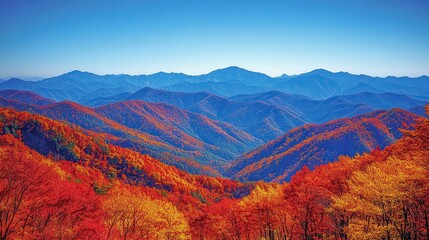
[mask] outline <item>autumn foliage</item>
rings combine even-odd
[[[338,161],[317,167],[312,171],[305,167],[294,175],[290,183],[279,184],[259,182],[241,183],[226,179],[192,175],[162,163],[147,155],[106,143],[102,135],[37,115],[1,108],[0,115],[0,239],[332,239],[429,239],[429,120],[420,117],[413,130],[405,130],[400,140],[382,150],[376,149],[370,153],[352,157],[340,157]]]
[[[65,176],[61,169],[56,169],[50,160],[27,148],[11,135],[3,135],[0,139],[0,188],[0,229],[1,239],[14,239],[18,238],[29,239],[88,239],[98,238],[104,231],[104,226],[100,224],[103,215],[100,199],[96,196],[95,192],[86,185],[77,183],[76,181],[64,179]]]

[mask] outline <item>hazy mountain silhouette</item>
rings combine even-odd
[[[429,77],[425,76],[416,78],[402,77],[389,77],[383,78],[364,75],[356,75],[344,72],[335,73],[320,69],[298,75],[273,78],[265,74],[251,71],[237,67],[222,68],[206,74],[193,76],[180,73],[167,73],[163,72],[147,75],[129,75],[125,74],[111,75],[100,75],[76,70],[62,75],[37,81],[26,81],[14,78],[0,83],[0,90],[10,89],[31,91],[43,96],[57,101],[70,100],[82,103],[90,102],[96,98],[113,96],[122,93],[129,92],[133,93],[145,87],[160,88],[177,91],[193,92],[204,91],[228,97],[233,95],[254,93],[264,91],[276,90],[292,94],[298,94],[317,99],[325,99],[333,96],[369,92],[378,93],[389,92],[401,94],[424,100],[429,100]]]

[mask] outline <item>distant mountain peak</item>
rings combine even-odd
[[[75,102],[69,100],[65,100],[60,102],[54,103],[58,106],[70,106],[78,108],[82,107],[82,106]]]
[[[235,72],[233,73],[242,72],[252,72],[243,68],[241,68],[237,66],[230,66],[228,67],[219,69],[212,71],[209,73],[207,74],[217,73],[232,72],[230,73]]]
[[[242,70],[249,71],[243,68],[241,68],[237,66],[230,66],[222,69],[227,70]]]
[[[231,66],[226,68],[216,70],[211,72],[207,74],[197,76],[196,81],[202,82],[206,82],[210,81],[215,82],[238,82],[252,86],[255,85],[268,82],[273,78],[265,74],[257,72],[250,71],[236,66]]]
[[[289,94],[276,90],[269,90],[271,91],[263,92],[262,93],[262,94],[277,95],[289,95]]]
[[[307,73],[308,74],[330,74],[334,73],[325,69],[319,68],[321,69],[316,69]]]
[[[151,91],[156,89],[149,87],[148,87],[144,87],[138,91]]]
[[[91,73],[87,71],[73,70],[71,71],[66,73],[63,75],[70,74],[86,74]]]
[[[19,82],[24,81],[26,81],[18,78],[11,78],[8,80],[6,80],[10,82],[14,82],[21,81]]]
[[[187,75],[183,73],[169,72],[162,71],[152,74],[153,75],[165,76],[174,75],[186,76]]]
[[[137,93],[141,94],[145,94],[153,91],[164,91],[162,90],[161,90],[149,87],[145,87],[141,89],[134,93],[135,94],[139,94]]]
[[[77,77],[90,76],[98,76],[98,75],[87,71],[73,70],[73,71],[63,74],[62,76],[72,77],[73,78]]]
[[[278,78],[287,78],[292,77],[286,74],[283,74],[277,77]]]

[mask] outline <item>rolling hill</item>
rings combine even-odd
[[[9,90],[2,90],[4,91],[0,91],[0,97],[2,97],[13,100],[28,104],[41,105],[48,105],[56,102],[52,100],[42,97],[39,95],[29,91]]]
[[[204,115],[212,119],[223,121],[231,124],[255,137],[265,141],[275,138],[288,130],[305,123],[305,120],[303,119],[292,110],[280,108],[273,105],[260,102],[241,103],[232,101],[215,95],[204,92],[191,93],[173,92],[149,88],[143,88],[127,98],[129,100],[134,100],[138,99],[147,102],[154,102],[167,103],[186,110]]]

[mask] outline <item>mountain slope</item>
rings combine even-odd
[[[136,150],[143,153],[148,153],[170,164],[193,173],[217,174],[210,166],[221,170],[224,163],[233,159],[239,155],[261,144],[261,141],[227,123],[212,120],[198,114],[187,112],[170,105],[164,104],[145,103],[140,101],[123,102],[94,109],[88,108],[72,102],[63,102],[42,106],[21,103],[17,101],[0,98],[0,106],[8,107],[40,114],[58,120],[66,121],[92,131],[108,134],[107,138],[109,142]]]
[[[369,92],[362,92],[362,93],[350,95],[343,95],[330,98],[324,101],[324,103],[338,102],[339,101],[352,104],[355,103],[364,104],[369,106],[375,109],[386,109],[398,107],[399,108],[410,108],[418,106],[422,106],[426,104],[426,102],[415,99],[403,94],[391,93],[383,93],[377,94]]]
[[[278,91],[274,91],[262,92],[254,94],[241,94],[230,97],[228,99],[235,102],[249,103],[256,102],[260,102],[278,107],[294,113],[298,115],[307,122],[311,122],[309,116],[306,116],[304,112],[310,106],[318,102],[317,101],[306,97],[302,95],[288,94]]]
[[[119,102],[127,98],[133,94],[134,93],[128,92],[122,92],[124,93],[120,93],[113,95],[112,95],[105,97],[99,97],[91,98],[87,100],[82,99],[82,105],[90,107],[96,107],[114,103]]]
[[[29,91],[9,90],[2,90],[4,91],[0,91],[0,96],[9,99],[16,100],[23,103],[38,105],[48,105],[56,102],[53,100],[41,97],[41,96]]]
[[[164,141],[182,149],[186,149],[195,146],[201,145],[202,148],[225,160],[230,160],[236,156],[262,143],[243,131],[237,129],[229,124],[213,120],[201,115],[185,111],[171,105],[159,103],[147,103],[137,100],[133,101],[126,101],[100,107],[93,109],[98,113],[105,117],[115,121],[126,126],[158,137]]]
[[[309,76],[298,76],[287,80],[277,84],[273,88],[287,93],[304,95],[316,99],[323,99],[340,93],[341,86],[333,80],[319,75],[313,75]]]
[[[322,123],[339,118],[346,117],[351,117],[377,110],[386,110],[394,108],[399,108],[408,109],[419,106],[424,106],[426,102],[417,100],[402,94],[390,93],[384,93],[378,94],[367,92],[363,92],[357,94],[336,96],[308,105],[307,109],[303,110],[312,121],[316,123]]]
[[[350,118],[336,120],[320,125],[316,125],[312,124],[293,129],[284,135],[255,150],[243,155],[233,162],[227,173],[233,177],[242,180],[289,181],[291,176],[305,165],[311,168],[323,164],[333,161],[342,155],[353,156],[358,153],[368,152],[376,147],[383,148],[392,143],[401,136],[401,132],[397,129],[410,125],[417,119],[416,115],[400,109],[395,109],[387,111],[378,111]]]
[[[207,160],[215,161],[220,159],[215,157],[207,159],[205,155],[198,151],[198,145],[186,150],[173,146],[164,141],[156,136],[151,135],[147,133],[129,128],[113,121],[100,115],[89,108],[84,107],[72,102],[61,102],[44,106],[39,106],[21,103],[17,101],[7,99],[0,97],[0,106],[12,108],[21,111],[26,111],[43,115],[56,120],[65,121],[91,131],[102,133],[108,142],[135,150],[142,153],[154,156],[171,165],[176,166],[191,173],[196,173],[212,175],[219,175],[217,171],[208,166],[211,163]],[[206,156],[211,156],[208,152]],[[188,157],[196,157],[194,158],[186,158]]]
[[[61,164],[64,169],[57,170],[61,172],[76,168],[73,172],[85,177],[83,181],[95,181],[99,176],[90,174],[90,172],[96,173],[100,172],[107,178],[131,185],[144,186],[156,189],[190,195],[190,193],[198,191],[205,196],[215,196],[220,197],[224,194],[231,196],[241,192],[231,192],[242,184],[226,179],[215,178],[204,176],[192,175],[176,168],[165,164],[150,156],[141,154],[128,149],[106,143],[103,135],[82,129],[78,127],[38,115],[25,112],[20,112],[10,109],[0,108],[0,126],[1,144],[17,144],[22,145],[22,152],[31,153],[33,149],[39,154],[61,163],[65,160],[73,164]],[[82,167],[76,167],[75,163]]]
[[[185,150],[171,145],[165,142],[161,139],[155,136],[136,130],[127,127],[115,122],[96,113],[91,109],[84,107],[72,102],[62,102],[41,107],[29,104],[25,104],[12,100],[8,100],[0,97],[0,106],[7,107],[22,111],[26,111],[43,115],[57,120],[66,121],[70,123],[75,124],[85,129],[102,133],[107,142],[117,145],[129,148],[144,154],[149,154],[160,159],[164,162],[185,170],[191,173],[214,175],[219,175],[219,173],[208,165],[220,160],[218,157],[206,157],[211,155],[209,153],[206,155],[198,151],[202,149],[197,145]]]

